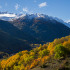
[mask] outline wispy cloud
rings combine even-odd
[[[16,15],[14,14],[0,14],[0,17],[16,17]]]
[[[17,5],[16,3],[15,8],[17,11],[20,5],[18,4]]]
[[[32,14],[34,12],[30,10],[26,7],[22,9],[23,11],[24,12],[30,14]]]
[[[25,12],[28,12],[28,8],[23,8],[24,13]]]
[[[47,6],[47,4],[48,3],[44,2],[38,5],[39,7],[39,8]]]

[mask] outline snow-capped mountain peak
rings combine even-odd
[[[70,28],[70,23],[67,23],[63,21],[63,20],[56,17],[54,17],[43,14],[35,13],[37,14],[29,14],[21,15],[23,19],[23,17],[25,17],[29,19],[36,18],[43,18],[47,20],[55,20],[59,22],[64,24],[65,25]],[[19,17],[20,19],[20,16]]]
[[[35,13],[37,14],[17,14],[5,12],[0,12],[0,19],[7,21],[13,21],[14,19],[23,18],[29,19],[38,18],[43,18],[47,20],[55,20],[61,23],[62,23],[70,28],[70,22],[68,23],[64,22],[63,20],[56,17],[54,17],[43,14]]]

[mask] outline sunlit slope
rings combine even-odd
[[[24,50],[26,51],[22,51],[18,53],[16,53],[16,54],[12,56],[7,59],[3,59],[0,64],[1,67],[0,68],[2,70],[32,70],[30,69],[34,70],[38,69],[36,70],[46,70],[49,64],[49,68],[47,69],[50,69],[52,67],[51,64],[55,66],[51,69],[54,70],[54,68],[59,70],[59,69],[65,67],[63,68],[68,68],[69,70],[70,66],[69,65],[70,65],[69,60],[70,62],[69,57],[70,59],[70,53],[69,55],[70,51],[70,36],[65,36],[67,37],[63,37],[59,39],[56,39],[52,42],[47,43],[43,45],[40,44],[40,47],[37,47],[30,51]],[[68,63],[68,65],[67,66],[63,66],[66,64],[64,63]],[[69,61],[67,62],[66,59],[68,58]],[[58,63],[58,68],[57,66]],[[61,68],[60,66],[61,64]]]

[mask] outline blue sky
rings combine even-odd
[[[26,13],[39,13],[48,14],[46,15],[57,17],[63,19],[65,21],[66,21],[70,20],[70,0],[0,0],[0,11],[3,12],[8,11],[10,13],[17,13],[17,14],[21,13],[25,14]]]

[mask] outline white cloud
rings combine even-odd
[[[65,21],[68,23],[69,21],[70,23],[70,20]]]
[[[23,8],[24,13],[25,12],[28,12],[28,9],[27,8]]]
[[[23,7],[23,12],[30,14],[32,14],[34,12],[30,10],[26,7],[24,9]]]
[[[47,4],[48,3],[44,2],[40,4],[39,5],[40,8],[43,7],[47,6]]]
[[[15,6],[16,11],[17,9],[18,11],[19,6],[17,3]]]
[[[14,14],[0,14],[0,17],[16,17],[16,15]]]

